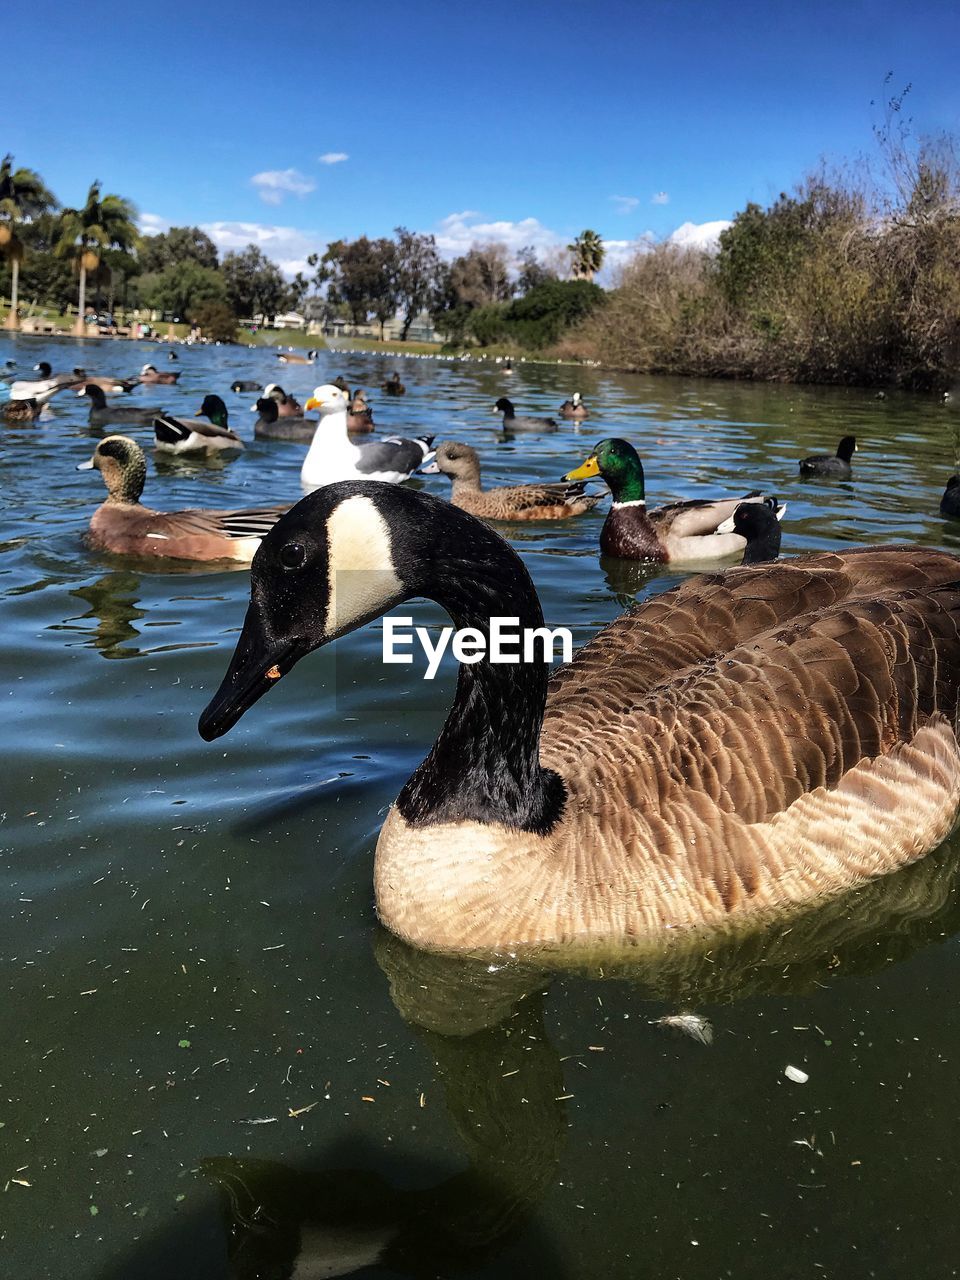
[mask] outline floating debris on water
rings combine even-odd
[[[699,1015],[687,1013],[683,1014],[667,1015],[651,1021],[651,1025],[666,1026],[677,1030],[704,1045],[710,1045],[713,1041],[713,1027],[709,1020]]]
[[[806,1083],[809,1079],[809,1075],[801,1069],[792,1065],[786,1065],[784,1072],[785,1077],[794,1082],[800,1084]]]

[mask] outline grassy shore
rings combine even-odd
[[[291,330],[260,329],[255,332],[241,326],[237,331],[237,341],[239,345],[271,348],[324,349],[326,344],[322,337]],[[75,313],[58,313],[48,310],[39,310],[24,319],[39,319],[53,326],[56,332],[52,335],[32,334],[23,329],[24,336],[53,336],[72,337],[76,317]],[[188,338],[191,328],[189,324],[158,321],[153,326],[154,333],[166,338],[171,334],[174,341]],[[8,305],[0,304],[0,329],[9,311]]]
[[[327,345],[324,339],[317,335],[311,335],[295,330],[258,329],[254,332],[244,326],[237,329],[237,340],[241,345],[272,348],[293,348],[307,350],[313,349],[320,350],[325,349]]]
[[[333,350],[346,350],[377,352],[383,354],[416,355],[437,354],[443,350],[443,344],[437,343],[386,341],[382,342],[378,339],[362,337],[344,336],[335,339],[327,345]]]

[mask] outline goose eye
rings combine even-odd
[[[298,543],[289,543],[282,548],[279,554],[280,561],[284,568],[293,570],[302,567],[306,558],[306,551],[303,545]]]

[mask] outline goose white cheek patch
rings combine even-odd
[[[328,556],[328,598],[325,627],[328,636],[339,634],[361,621],[374,615],[402,596],[403,586],[394,568],[389,528],[373,502],[366,496],[356,495],[339,504],[327,520]]]

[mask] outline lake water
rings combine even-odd
[[[4,700],[0,847],[3,905],[0,1089],[0,1271],[12,1277],[84,1280],[361,1275],[740,1278],[956,1276],[960,1235],[955,1186],[960,1049],[958,839],[914,868],[784,926],[725,947],[620,972],[558,975],[416,955],[378,927],[372,906],[372,856],[383,812],[432,741],[453,692],[454,668],[427,684],[417,668],[381,665],[378,624],[314,655],[219,743],[201,742],[196,719],[224,673],[247,602],[247,572],[144,571],[85,548],[81,535],[103,492],[99,474],[74,470],[93,450],[83,400],[59,396],[54,419],[26,429],[0,428],[0,646]],[[766,487],[788,501],[782,554],[862,542],[906,542],[960,549],[960,534],[936,510],[956,453],[955,414],[932,398],[615,376],[599,370],[520,365],[509,379],[495,367],[325,352],[316,369],[289,367],[279,377],[300,398],[337,373],[371,389],[397,368],[408,395],[371,397],[383,432],[416,428],[477,445],[489,484],[560,478],[604,435],[628,436],[645,459],[650,500]],[[629,599],[667,588],[680,574],[604,568],[596,554],[604,509],[571,522],[506,528],[537,582],[547,619],[585,640]],[[246,506],[297,498],[302,446],[254,441],[228,465],[151,464],[145,500],[158,508]],[[268,351],[180,349],[181,386],[139,389],[131,399],[191,415],[207,390],[221,393],[241,434],[252,437],[251,397],[229,393],[233,378],[278,376]],[[166,368],[165,348],[1,339],[0,358],[129,375],[151,358]],[[522,411],[548,413],[577,388],[596,414],[581,429],[503,442],[489,406],[506,392]],[[848,431],[861,440],[852,483],[798,483],[796,458],[833,448]],[[711,1047],[656,1024],[662,1016],[693,1011],[714,1024]],[[414,606],[417,622],[442,620],[434,605]],[[783,1076],[789,1064],[808,1074],[802,1085]],[[445,494],[445,478],[421,481]]]

